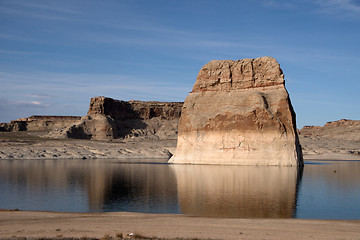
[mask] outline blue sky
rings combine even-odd
[[[271,56],[277,59],[285,74],[286,85],[297,115],[298,128],[307,125],[322,125],[327,122],[344,118],[360,120],[359,90],[360,86],[360,0],[258,0],[246,1],[230,0],[226,1],[200,0],[108,0],[104,1],[78,0],[23,0],[0,0],[0,123],[36,114],[51,115],[86,115],[91,96],[105,96],[123,100],[183,101],[191,90],[200,68],[213,59],[238,59]]]

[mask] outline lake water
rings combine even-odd
[[[182,165],[127,163],[108,160],[0,160],[0,209],[10,209],[71,212],[98,212],[121,211],[151,213],[181,213],[196,216],[252,218],[293,218],[316,219],[360,219],[360,161],[307,161],[302,171],[292,167],[215,166],[201,165]]]

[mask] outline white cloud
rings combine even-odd
[[[0,33],[0,39],[12,40],[17,41],[29,42],[34,43],[45,43],[45,41],[40,39],[41,38],[36,38],[24,35],[23,33]],[[17,54],[19,55],[20,53],[24,55],[25,52],[16,51],[2,50],[3,52],[9,54]]]
[[[51,106],[50,104],[43,103],[39,101],[23,101],[11,100],[2,98],[1,100],[0,98],[0,110],[1,114],[0,117],[0,122],[7,122],[20,118],[28,117],[31,115],[39,114],[43,114],[46,113]]]
[[[300,11],[302,7],[306,7],[304,11],[318,14],[335,15],[341,17],[358,16],[360,13],[360,1],[356,0],[293,0],[289,1],[275,0],[262,0],[261,3],[263,7],[273,8],[280,9],[294,9]],[[311,8],[307,8],[307,6]]]
[[[39,99],[43,99],[52,98],[53,96],[47,94],[41,93],[32,93],[34,94],[30,94],[30,97]]]
[[[0,6],[0,13],[5,15],[14,15],[25,16],[35,18],[50,20],[57,20],[66,21],[70,21],[70,19],[65,16],[55,15],[47,13],[39,12],[29,11],[26,9],[21,9],[12,7],[8,7]]]
[[[36,105],[40,105],[38,106],[42,105],[42,103],[38,101],[31,101],[30,104]]]
[[[0,96],[4,99],[0,99],[0,122],[6,122],[16,119],[33,115],[82,115],[86,113],[90,98],[97,96],[105,96],[120,100],[167,101],[183,101],[187,95],[191,90],[193,83],[187,84],[180,82],[172,82],[160,79],[155,76],[150,78],[144,79],[138,76],[131,77],[127,76],[107,74],[84,74],[60,73],[46,72],[30,73],[8,72],[0,72],[0,80],[2,84],[0,91]]]
[[[18,6],[27,7],[35,9],[39,9],[48,11],[52,11],[57,12],[69,14],[81,14],[81,12],[73,10],[74,9],[64,8],[63,6],[59,6],[49,5],[49,3],[53,3],[48,1],[44,4],[36,3],[28,1],[22,2],[21,3],[18,1],[13,1],[10,3],[14,4],[18,4]],[[52,2],[55,3],[57,2]]]
[[[15,101],[5,100],[3,104],[4,106],[4,103],[10,108],[17,107],[49,107],[50,105],[51,104],[40,102],[42,101]]]
[[[260,3],[264,6],[267,7],[283,9],[295,8],[297,4],[297,1],[288,1],[270,0],[264,0]]]
[[[360,3],[359,1],[349,0],[316,0],[315,3],[319,5],[325,13],[337,13],[345,11],[357,14],[360,14]]]
[[[23,56],[27,56],[36,54],[36,52],[24,51],[20,51],[4,50],[0,49],[0,54],[15,55]],[[1,39],[1,35],[0,37]]]
[[[175,83],[165,80],[157,79],[156,76],[145,79],[139,76],[131,76],[111,74],[63,73],[44,72],[34,73],[24,73],[0,72],[0,79],[2,83],[2,88],[0,91],[4,94],[12,93],[33,98],[31,101],[40,101],[51,98],[54,102],[57,98],[66,98],[66,96],[93,96],[104,95],[118,98],[125,95],[130,97],[130,93],[136,97],[147,96],[153,99],[166,99],[183,98],[184,94],[191,90],[191,86],[183,83]],[[40,93],[35,93],[40,91]]]

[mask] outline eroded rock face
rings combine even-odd
[[[300,131],[300,135],[307,137],[318,139],[318,138],[323,139],[336,139],[340,141],[346,140],[353,141],[360,141],[360,121],[358,120],[340,119],[342,120],[328,122],[323,126],[304,126]]]
[[[276,60],[270,57],[263,57],[255,59],[246,59],[235,61],[228,60],[222,61],[211,61],[200,70],[192,91],[186,99],[181,114],[176,154],[170,159],[170,163],[253,165],[298,165],[303,163],[301,150],[296,129],[295,115],[287,92],[284,85],[284,77],[281,69]]]
[[[25,121],[20,120],[16,120],[8,123],[1,123],[0,126],[0,131],[5,131],[7,132],[12,131],[16,132],[21,131],[26,131],[27,129],[27,122]]]
[[[118,138],[133,138],[137,137],[150,138],[177,138],[177,128],[183,103],[181,102],[167,102],[145,101],[123,101],[105,97],[95,97],[90,100],[90,106],[87,115],[83,117],[80,123],[70,128],[67,132],[67,136],[71,138],[80,138],[102,140],[108,140]]]
[[[66,133],[68,138],[83,139],[107,140],[116,138],[117,132],[116,125],[114,121],[111,117],[99,114],[94,115],[87,115],[82,118],[80,123],[72,126],[68,129]]]
[[[251,59],[244,59],[235,61],[231,60],[214,60],[205,65],[200,71],[193,87],[193,92],[206,91],[221,91],[253,88],[280,85],[284,84],[284,78],[283,73],[276,60],[269,57],[261,57],[263,58]]]
[[[123,101],[101,96],[102,97],[95,97],[90,100],[90,106],[87,115],[101,114],[110,116],[115,119],[123,120],[132,119],[142,119],[144,120],[154,118],[166,119],[167,120],[179,119],[181,114],[182,102],[168,102],[146,101]]]

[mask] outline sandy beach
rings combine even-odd
[[[288,219],[236,219],[214,218],[191,217],[183,215],[153,214],[129,213],[111,213],[89,214],[65,213],[37,212],[9,211],[0,211],[0,239],[18,238],[22,237],[35,238],[58,238],[73,237],[81,239],[86,237],[105,239],[110,237],[115,238],[122,235],[125,239],[129,233],[153,239],[159,238],[166,239],[257,239],[360,239],[360,221],[338,221],[316,220]]]
[[[176,139],[118,139],[111,141],[102,141],[71,139],[46,139],[39,137],[36,133],[20,132],[0,132],[0,159],[87,159],[143,159],[147,158],[154,159],[168,159],[170,155],[176,149]]]

